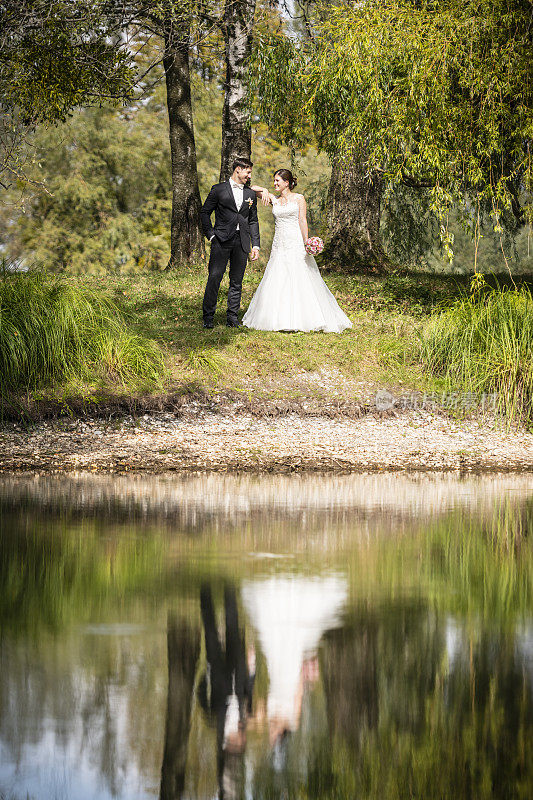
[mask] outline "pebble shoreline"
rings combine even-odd
[[[49,473],[85,471],[116,473],[139,472],[161,473],[167,471],[192,472],[204,471],[225,472],[351,472],[377,470],[533,471],[533,434],[515,425],[508,431],[495,420],[468,419],[459,421],[437,411],[411,409],[386,413],[366,413],[357,418],[300,415],[293,413],[271,417],[260,417],[238,408],[217,412],[200,408],[181,415],[165,412],[105,421],[101,419],[64,419],[40,422],[26,429],[18,424],[7,423],[0,428],[0,472],[26,472]]]

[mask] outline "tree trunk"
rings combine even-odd
[[[189,58],[190,36],[190,19],[168,15],[164,22],[164,55],[163,62],[166,79],[171,157],[172,187],[171,246],[170,267],[174,267],[187,262],[203,259],[205,255],[205,250],[199,215],[201,203],[198,181],[195,140],[194,135],[191,95]]]
[[[169,614],[167,634],[168,660],[168,691],[164,751],[161,777],[160,800],[180,800],[184,789],[186,764],[196,666],[200,651],[200,631],[192,629],[186,622],[179,622]]]
[[[379,234],[380,218],[380,204],[383,187],[381,178],[377,173],[367,178],[360,163],[352,162],[348,167],[333,163],[328,199],[328,237],[325,250],[325,260],[361,271],[374,272],[382,272],[386,270],[387,260],[383,250]]]
[[[227,180],[232,171],[232,163],[236,156],[251,158],[251,130],[248,125],[248,111],[246,103],[247,89],[246,82],[249,58],[251,53],[253,28],[256,0],[226,0],[224,19],[225,23],[226,67],[225,94],[223,112],[221,164],[220,181]]]

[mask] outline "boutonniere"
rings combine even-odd
[[[253,205],[254,201],[254,199],[252,198],[247,198],[246,202],[248,203],[249,207],[251,207]]]

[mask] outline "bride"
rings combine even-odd
[[[265,205],[271,205],[275,220],[275,231],[270,257],[261,281],[242,320],[244,326],[259,330],[340,332],[352,325],[321,277],[314,257],[306,253],[305,244],[308,238],[308,228],[306,216],[306,202],[303,195],[292,192],[298,182],[290,170],[280,169],[274,174],[274,186],[279,198],[260,185],[251,187],[261,198]]]
[[[295,732],[300,724],[304,685],[315,682],[319,677],[319,666],[317,658],[321,638],[327,630],[340,627],[342,623],[342,613],[348,598],[348,586],[343,574],[308,576],[281,573],[270,577],[243,580],[241,589],[244,606],[251,622],[257,633],[268,671],[268,693],[266,709],[272,745],[285,731]]]

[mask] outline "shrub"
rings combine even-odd
[[[124,317],[114,303],[93,291],[73,286],[58,278],[38,272],[5,275],[0,284],[0,393],[12,390],[28,390],[70,379],[104,379],[128,384],[149,386],[159,383],[165,370],[163,353],[156,343],[129,331]]]

